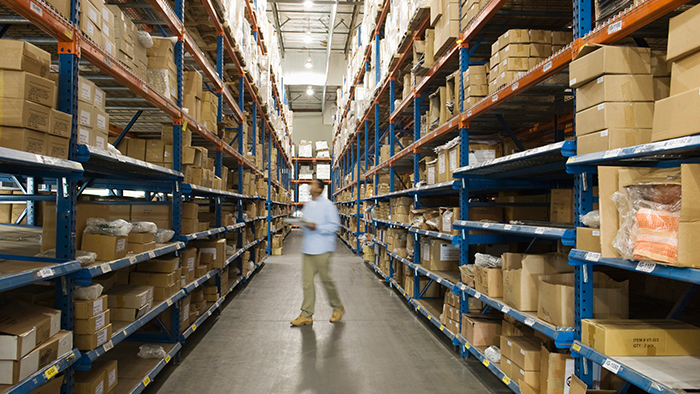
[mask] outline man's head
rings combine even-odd
[[[325,184],[322,180],[316,179],[314,179],[311,184],[311,187],[310,192],[314,200],[323,193],[324,187],[325,189]]]

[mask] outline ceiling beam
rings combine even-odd
[[[333,0],[313,0],[313,4],[320,4],[333,5],[337,4],[342,5],[364,5],[364,1],[346,1],[340,2]],[[267,2],[273,3],[294,4],[303,5],[303,1],[299,0],[270,0]]]
[[[276,3],[273,3],[272,6],[273,12],[276,31],[277,31],[278,41],[280,48],[281,53],[281,57],[284,58],[285,52],[284,42],[282,37],[281,28],[280,24],[278,11]]]
[[[323,92],[321,106],[321,112],[323,113],[325,109],[325,100],[328,78],[328,74],[330,65],[333,37],[335,26],[337,13],[338,1],[339,0],[335,0],[334,4],[331,7],[331,13],[329,27],[329,35],[327,43],[327,51],[325,73],[325,79],[323,88]]]

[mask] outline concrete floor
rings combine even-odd
[[[386,285],[359,257],[354,255],[339,240],[332,264],[332,270],[347,312],[341,323],[332,325],[328,320],[332,312],[318,278],[316,312],[313,326],[290,328],[289,322],[298,315],[302,299],[300,242],[301,234],[298,229],[287,238],[283,256],[270,256],[248,285],[228,301],[220,315],[209,319],[185,344],[180,365],[170,363],[147,389],[146,393],[179,394],[270,393],[410,393],[426,392],[445,393],[511,393],[508,389],[475,359],[464,360],[457,356],[453,346],[421,316],[410,310],[404,299]]]

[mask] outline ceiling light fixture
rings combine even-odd
[[[312,0],[305,0],[303,3],[303,4],[306,9],[310,9],[314,4]]]
[[[308,69],[312,68],[313,66],[311,58],[312,57],[308,57],[306,63],[305,62],[305,67]]]
[[[312,42],[312,38],[311,33],[310,31],[307,31],[304,38],[304,42],[308,44]]]
[[[310,85],[307,89],[306,93],[310,96],[314,94],[314,92],[311,86]]]

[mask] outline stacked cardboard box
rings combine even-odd
[[[542,345],[541,340],[535,337],[523,336],[503,336],[500,338],[501,362],[500,366],[502,371],[513,380],[517,381],[519,385],[527,384],[536,392],[540,392],[541,386],[541,380],[540,373],[541,367]]]
[[[94,363],[89,371],[77,371],[75,377],[75,392],[81,394],[108,393],[112,393],[118,382],[118,360],[99,360]]]
[[[79,121],[78,130],[78,143],[81,144],[94,146],[103,149],[107,149],[109,126],[109,116],[106,112],[105,107],[105,93],[92,82],[82,77],[79,77],[78,110],[78,117]]]
[[[108,300],[106,295],[103,295],[94,300],[75,300],[75,342],[77,347],[82,350],[89,350],[101,345],[111,338],[111,312],[108,307]]]
[[[136,26],[129,17],[125,15],[117,5],[107,5],[106,7],[114,14],[114,38],[116,46],[116,59],[130,69],[141,79],[145,79],[148,66],[147,49],[141,45],[137,38],[137,30]]]
[[[320,140],[315,142],[316,153],[316,157],[319,158],[330,158],[330,154],[328,142],[324,140]]]
[[[409,214],[413,206],[413,199],[409,197],[399,197],[390,199],[391,214],[389,220],[396,222],[403,223],[409,223]]]
[[[218,129],[218,108],[219,106],[218,97],[214,94],[208,91],[202,92],[201,105],[201,114],[200,121],[205,128],[213,133],[217,133]]]
[[[147,221],[155,223],[158,228],[164,228],[168,229],[172,228],[172,205],[135,204],[131,206],[131,221]]]
[[[202,100],[203,96],[202,75],[196,71],[186,71],[184,74],[183,97],[183,107],[192,118],[199,123],[202,123]]]
[[[0,359],[0,384],[7,385],[13,385],[24,379],[72,349],[73,343],[73,333],[69,331],[60,331],[60,311],[31,304],[6,297],[0,304]]]
[[[460,296],[452,293],[451,291],[446,291],[444,297],[443,309],[440,318],[441,323],[452,333],[457,334],[460,332]]]
[[[145,286],[152,287],[153,295],[153,301],[163,301],[176,294],[182,286],[182,270],[179,266],[181,260],[177,257],[161,257],[145,261],[137,265],[137,271],[130,273],[129,283],[133,286]]]
[[[506,304],[520,311],[537,311],[539,295],[539,277],[543,275],[554,275],[573,272],[573,267],[569,266],[566,255],[560,254],[546,254],[542,255],[511,253],[504,253],[502,257],[503,293],[503,299]]]
[[[152,48],[149,48],[147,52],[148,62],[147,81],[150,87],[167,99],[169,99],[173,102],[177,100],[177,71],[174,60],[174,46],[172,41],[168,38],[159,38],[153,37],[154,44]],[[186,103],[183,103],[187,109]]]
[[[433,0],[431,3],[431,24],[434,28],[435,35],[433,53],[436,58],[457,38],[460,32],[459,27],[461,17],[460,12],[460,0]]]
[[[488,70],[487,66],[471,65],[463,74],[463,85],[464,97],[463,108],[465,111],[475,105],[489,94],[488,75]]]
[[[0,100],[0,146],[32,153],[63,158],[68,158],[68,143],[71,131],[72,117],[56,110],[57,98],[56,83],[48,78],[51,61],[50,54],[26,42],[11,40],[0,40],[0,50],[4,55],[0,63]]]
[[[154,237],[155,233],[138,233],[130,232],[127,238],[127,252],[132,253],[142,253],[147,251],[152,250],[156,248]]]
[[[133,322],[142,317],[151,310],[154,300],[154,289],[152,286],[138,285],[119,285],[110,290],[107,294],[112,321]],[[135,281],[139,283],[145,282],[144,275],[139,275]],[[132,276],[135,272],[129,273],[129,281],[132,282]]]
[[[651,128],[653,123],[654,105],[654,79],[651,72],[651,51],[647,48],[603,46],[602,47],[590,46],[581,51],[578,58],[570,64],[570,86],[577,89],[576,112],[576,129],[578,154],[583,154],[642,144],[651,141]]]
[[[462,9],[463,7],[462,13],[463,11],[461,26],[463,30],[475,16],[476,17],[481,10],[489,2],[485,0],[468,0],[463,2]]]
[[[511,29],[498,38],[492,45],[489,79],[489,94],[518,78],[521,74],[534,67],[552,54],[552,32],[543,30]]]
[[[114,42],[115,38],[115,30],[114,26],[115,22],[114,15],[110,9],[103,3],[99,1],[86,0],[80,4],[80,25],[81,31],[87,35],[95,44],[105,50],[106,53],[115,58],[117,57],[117,50]]]
[[[198,251],[201,253],[200,262],[207,265],[209,269],[216,268],[223,268],[227,257],[226,254],[226,239],[220,239],[218,240],[198,240],[193,243],[193,246],[197,247]]]
[[[309,158],[313,157],[313,146],[311,141],[303,140],[299,142],[299,146],[298,157],[303,158]]]
[[[461,334],[472,346],[479,347],[499,346],[501,333],[501,325],[500,316],[492,314],[462,314],[462,325]]]

